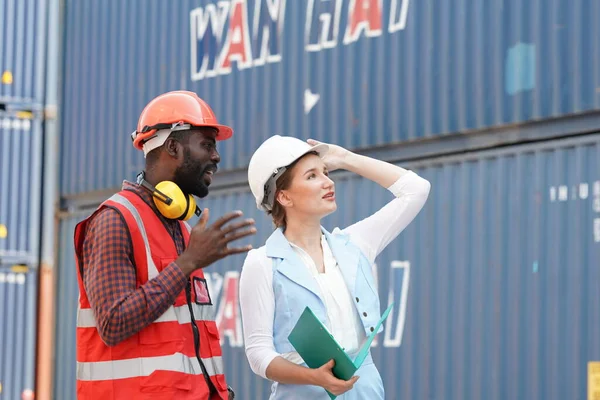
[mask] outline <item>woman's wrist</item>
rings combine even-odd
[[[353,172],[355,172],[359,163],[359,158],[361,157],[357,154],[350,151],[347,151],[347,152],[343,158],[340,163],[340,168],[346,170]]]
[[[317,369],[313,369],[311,368],[307,367],[305,368],[306,378],[310,385],[319,386],[321,386],[321,382],[320,382]]]

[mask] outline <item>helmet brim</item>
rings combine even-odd
[[[211,127],[217,129],[217,135],[215,139],[218,141],[221,141],[229,139],[233,136],[233,129],[227,126],[218,124],[214,124],[216,125],[207,125],[205,126]]]

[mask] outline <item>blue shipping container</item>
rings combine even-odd
[[[252,151],[268,136],[279,133],[305,138],[310,136],[350,148],[377,146],[597,110],[600,105],[600,29],[596,22],[600,14],[600,3],[591,0],[534,2],[521,0],[485,1],[446,0],[438,3],[403,0],[308,0],[304,1],[268,0],[193,1],[121,0],[85,1],[66,1],[62,119],[63,123],[61,194],[72,195],[118,187],[124,178],[132,178],[143,166],[143,158],[131,145],[129,134],[133,131],[142,108],[151,98],[165,91],[180,89],[194,90],[212,106],[221,122],[234,127],[235,138],[220,145],[224,169],[245,168]]]
[[[20,119],[0,114],[0,260],[7,263],[37,263],[39,255],[41,192],[42,122],[38,120]]]
[[[29,109],[39,108],[44,102],[44,81],[46,54],[47,0],[0,0],[0,103],[17,106],[22,105]]]
[[[600,316],[597,311],[600,294],[600,134],[428,160],[409,166],[432,183],[432,191],[425,207],[410,226],[384,250],[376,262],[382,308],[394,300],[396,305],[373,351],[386,388],[386,399],[542,399],[546,400],[583,399],[586,395],[588,362],[600,361]],[[243,399],[267,399],[270,383],[253,375],[244,355],[238,296],[238,277],[245,256],[239,255],[222,260],[205,271],[217,306],[217,320],[223,340],[227,379]],[[72,247],[73,227],[83,214],[62,221],[58,309],[62,315],[57,328],[57,398],[73,398],[75,365],[74,344],[77,289]],[[373,213],[391,199],[390,193],[375,184],[355,176],[335,174],[340,209],[324,221],[326,228],[344,227]],[[247,186],[223,193],[212,193],[200,205],[211,209],[211,221],[236,208],[256,219],[259,232],[251,243],[260,247],[273,229],[270,220],[257,210]]]
[[[35,364],[37,305],[37,270],[21,266],[14,267],[4,264],[0,264],[0,308],[1,312],[0,323],[0,399],[33,399],[35,368]]]

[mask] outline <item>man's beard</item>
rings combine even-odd
[[[190,194],[202,198],[207,196],[209,192],[208,187],[204,181],[204,177],[206,172],[211,169],[216,169],[216,165],[210,162],[204,165],[197,162],[192,159],[190,150],[188,148],[184,148],[184,157],[183,164],[177,168],[174,174],[174,181],[185,194]]]

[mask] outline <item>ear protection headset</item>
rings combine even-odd
[[[154,203],[161,214],[168,219],[189,220],[194,214],[200,217],[201,211],[197,205],[193,196],[184,194],[177,184],[171,181],[163,181],[154,186],[145,180],[145,175],[142,171],[137,177],[137,183],[152,193]]]

